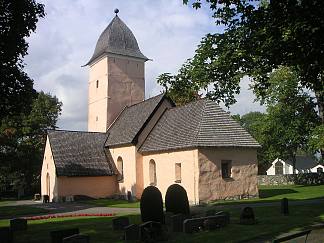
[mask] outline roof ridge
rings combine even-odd
[[[140,104],[152,99],[162,95],[163,97],[165,94],[166,93],[162,93],[158,95],[156,95],[145,100],[139,102],[131,105],[130,106],[126,106],[129,108]]]
[[[80,131],[74,130],[58,129],[48,129],[45,131],[49,132],[47,131],[58,132],[71,132],[86,133],[93,133],[106,134],[106,132],[102,132],[88,131]]]

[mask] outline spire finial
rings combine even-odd
[[[116,8],[114,11],[115,14],[117,15],[119,13],[119,9]]]

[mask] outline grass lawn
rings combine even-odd
[[[0,206],[0,218],[13,218],[26,215],[37,215],[44,214],[48,213],[48,210],[40,208],[25,205],[23,206],[3,206],[1,203]]]
[[[255,214],[258,220],[258,224],[254,225],[239,225],[238,222],[240,210],[236,208],[228,210],[231,214],[231,224],[222,229],[210,232],[203,232],[187,235],[183,233],[179,233],[171,235],[170,242],[198,242],[203,241],[204,243],[209,242],[234,242],[246,240],[250,240],[254,238],[262,236],[273,237],[285,232],[302,228],[316,222],[324,222],[324,209],[323,205],[318,204],[310,206],[309,205],[301,206],[290,206],[290,216],[282,216],[280,213],[280,208],[275,206],[267,207],[255,207]],[[92,243],[99,242],[121,242],[122,232],[116,232],[112,231],[111,218],[98,217],[78,218],[66,218],[31,221],[28,222],[28,230],[24,232],[17,232],[15,238],[15,242],[50,242],[49,231],[73,227],[78,227],[81,233],[88,234]],[[140,223],[140,215],[129,215],[131,223]],[[0,226],[5,226],[9,224],[9,220],[0,220]]]
[[[304,200],[309,199],[324,198],[324,185],[305,186],[301,185],[282,185],[280,186],[259,186],[259,192],[260,198],[254,199],[232,200],[219,200],[212,203],[213,204],[232,204],[251,203],[274,202],[279,200],[285,197],[291,200]],[[90,200],[84,201],[85,204],[89,204],[94,206],[103,207],[108,207],[131,208],[139,208],[140,204],[139,201],[131,203],[129,203],[125,200],[105,199]]]
[[[302,186],[304,185],[280,185],[276,186],[259,186],[259,198],[255,199],[231,200],[226,201],[222,200],[216,201],[212,204],[230,204],[251,203],[274,202],[282,199],[283,198],[287,198],[290,200],[298,200],[315,199],[324,198],[324,185]]]
[[[125,200],[107,199],[95,199],[93,200],[88,200],[83,202],[86,204],[88,204],[100,207],[109,207],[128,208],[139,208],[140,206],[140,202],[138,201],[134,201],[136,202],[129,203]]]

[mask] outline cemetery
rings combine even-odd
[[[77,215],[70,217],[53,217],[46,219],[29,220],[27,216],[0,220],[0,235],[3,242],[105,242],[196,242],[201,240],[213,243],[215,238],[221,242],[232,242],[271,239],[281,243],[279,236],[284,233],[294,230],[293,234],[286,235],[281,239],[298,236],[303,237],[311,232],[312,225],[324,222],[324,213],[322,209],[322,204],[304,205],[298,205],[292,204],[296,200],[284,198],[276,201],[274,206],[264,206],[260,203],[247,203],[240,201],[242,206],[235,204],[205,204],[198,206],[189,206],[186,190],[178,184],[173,184],[168,189],[164,201],[158,188],[151,186],[145,188],[139,204],[141,214],[93,215]]]

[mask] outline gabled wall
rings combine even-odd
[[[135,146],[123,146],[125,147],[111,148],[109,149],[115,163],[117,162],[118,157],[121,157],[123,161],[123,180],[119,181],[118,184],[119,190],[119,194],[127,196],[126,195],[129,190],[134,198],[136,195],[136,181],[137,177],[136,170],[137,167],[136,162],[136,150]]]
[[[156,187],[158,187],[162,194],[163,200],[164,202],[166,192],[169,186],[176,183],[175,180],[175,163],[181,163],[181,183],[178,183],[187,190],[188,199],[191,204],[198,204],[199,200],[198,193],[198,178],[199,174],[198,167],[198,149],[190,149],[188,150],[182,150],[143,155],[143,168],[144,184],[144,188],[150,185],[149,166],[150,160],[153,159],[156,165],[156,174],[157,182]]]
[[[236,199],[243,198],[258,197],[257,175],[258,171],[257,162],[257,149],[241,148],[199,148],[199,197],[200,201],[205,202],[221,199]],[[232,160],[231,178],[225,179],[222,178],[221,165],[222,160]]]
[[[50,201],[58,197],[58,183],[56,175],[56,171],[52,153],[48,136],[47,136],[45,149],[41,173],[41,194],[44,195],[49,195],[50,197]],[[48,192],[47,179],[46,180],[48,174],[49,176],[49,190]]]

